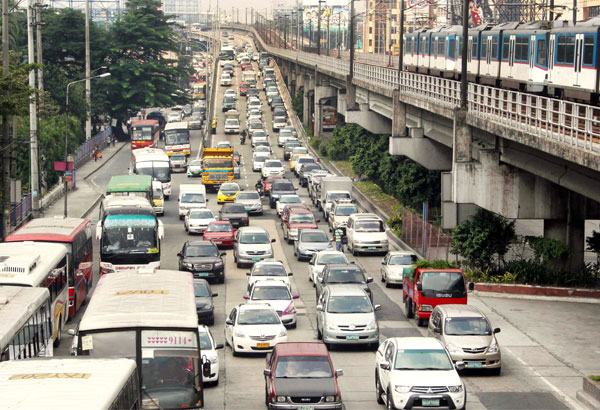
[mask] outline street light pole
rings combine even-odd
[[[324,0],[318,0],[318,18],[317,47],[317,54],[320,55],[321,53],[321,4],[326,1]]]
[[[89,77],[71,82],[67,84],[66,91],[66,99],[65,122],[65,129],[64,152],[64,157],[65,175],[68,169],[68,118],[69,102],[69,89],[71,85],[82,82],[97,78],[109,77],[112,73],[104,73],[97,76]],[[64,181],[64,217],[67,218],[67,204],[68,182],[64,175],[63,177]]]
[[[353,68],[355,53],[354,48],[354,41],[355,43],[354,34],[355,36],[354,27],[355,12],[354,5],[354,0],[350,0],[351,4],[350,17],[350,41],[349,48],[350,46],[349,78],[351,82],[353,78]]]
[[[404,41],[403,37],[404,31],[404,0],[399,0],[399,21],[398,44],[399,53],[398,60],[398,83],[400,88],[400,82],[403,69],[403,55]]]
[[[467,0],[463,0],[462,21],[463,25],[462,30],[462,49],[461,53],[462,57],[461,66],[461,95],[460,107],[466,109],[467,107],[467,102],[468,94],[467,96],[468,82],[467,73],[468,33],[468,23],[469,13],[468,2]]]

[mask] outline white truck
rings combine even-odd
[[[202,184],[181,184],[179,190],[178,206],[179,218],[181,221],[189,211],[190,209],[201,208],[206,208],[208,200],[206,194],[206,187]]]
[[[225,113],[225,121],[224,130],[225,134],[231,133],[235,134],[240,132],[239,112],[236,110],[230,110]]]
[[[351,199],[352,186],[353,186],[352,180],[348,177],[331,176],[321,179],[320,196],[317,206],[321,209],[326,220],[333,203],[337,199]]]

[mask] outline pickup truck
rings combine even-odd
[[[416,316],[418,326],[425,326],[425,321],[429,319],[433,310],[437,305],[448,304],[467,304],[467,290],[465,274],[460,269],[442,269],[415,267],[405,268],[403,274],[403,301],[405,305],[406,313],[407,318],[412,318]],[[468,285],[469,292],[474,289],[474,283],[470,282]]]

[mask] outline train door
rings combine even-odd
[[[512,34],[509,39],[509,49],[508,70],[508,77],[512,78],[513,70],[515,55],[515,45],[516,37]]]
[[[575,45],[575,59],[573,67],[574,67],[574,86],[580,86],[581,74],[583,59],[584,34],[576,34]]]
[[[529,82],[532,82],[534,79],[535,56],[535,52],[536,40],[535,35],[531,35],[530,41],[529,44]]]
[[[551,33],[549,41],[548,54],[548,83],[552,83],[552,77],[554,64],[555,42],[555,35]]]

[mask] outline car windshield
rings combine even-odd
[[[292,143],[286,143],[285,147],[285,151],[291,151],[295,148],[300,147],[301,144],[298,142],[294,142]]]
[[[252,129],[263,129],[263,125],[262,122],[252,122],[249,124],[249,128]]]
[[[193,160],[190,165],[192,166],[196,166],[200,167],[202,164],[202,160]]]
[[[254,300],[290,300],[291,296],[287,287],[288,286],[254,286],[251,299]]]
[[[223,99],[223,103],[234,103],[235,101],[236,100],[232,97],[226,97]]]
[[[411,350],[401,349],[397,351],[394,369],[399,370],[449,370],[453,369],[452,364],[448,357],[446,351],[442,349],[438,350]]]
[[[458,272],[424,272],[422,276],[422,289],[426,290],[442,292],[446,292],[450,291],[455,292],[465,292],[465,282],[462,274]]]
[[[284,196],[279,199],[280,204],[285,204],[300,203],[302,202],[299,196]]]
[[[342,254],[326,254],[328,253],[319,255],[318,259],[317,264],[321,265],[328,264],[340,264],[347,263],[347,258]]]
[[[201,257],[218,256],[218,248],[213,245],[192,245],[187,247],[184,256],[187,257]]]
[[[336,208],[335,215],[338,216],[348,216],[354,213],[358,213],[357,207],[353,205],[349,206],[339,206]]]
[[[205,203],[205,199],[203,194],[183,193],[182,197],[180,202],[191,203]]]
[[[444,333],[447,335],[462,335],[466,336],[487,335],[491,335],[492,333],[489,323],[484,317],[447,317],[445,323]]]
[[[293,133],[289,131],[280,131],[279,136],[282,137],[293,137]]]
[[[256,199],[256,200],[260,199],[260,195],[256,192],[241,192],[237,195],[237,199],[246,200],[251,200]]]
[[[336,269],[330,271],[327,282],[330,284],[335,283],[365,283],[364,275],[361,270],[355,269]]]
[[[244,244],[266,244],[270,243],[269,235],[265,232],[243,232],[240,236],[239,243]]]
[[[228,126],[239,126],[239,121],[236,119],[227,119],[225,125]]]
[[[212,350],[213,347],[209,336],[208,333],[200,332],[199,333],[200,345],[200,349],[203,350]]]
[[[390,265],[411,265],[418,260],[418,259],[416,255],[398,255],[394,256],[391,256],[388,263]]]
[[[222,214],[231,214],[242,213],[246,213],[245,207],[243,205],[239,204],[231,204],[231,203],[223,206],[221,213]]]
[[[358,232],[385,232],[385,229],[382,221],[373,220],[369,221],[356,221],[354,230]]]
[[[295,147],[292,152],[294,153],[292,154],[304,154],[308,152],[308,149],[305,147]]]
[[[207,228],[207,232],[232,232],[232,227],[230,224],[226,224],[222,223],[224,224],[209,224]]]
[[[264,152],[269,153],[270,151],[270,150],[269,146],[264,145],[260,145],[255,148],[255,152]]]
[[[264,166],[267,167],[275,168],[279,168],[283,166],[282,165],[281,162],[277,160],[278,161],[266,161]]]
[[[250,309],[246,310],[240,310],[237,325],[253,325],[276,324],[281,324],[280,320],[277,314],[274,310],[260,309]]]
[[[279,356],[277,360],[277,365],[275,371],[275,378],[332,378],[333,376],[331,365],[327,356]]]
[[[290,217],[290,222],[293,223],[312,223],[316,220],[314,220],[314,216],[311,214],[292,214]]]
[[[321,243],[325,243],[329,242],[329,238],[325,232],[302,232],[300,238],[300,242]]]
[[[185,155],[171,155],[170,160],[173,162],[185,161],[186,157]]]
[[[330,296],[328,301],[327,312],[332,313],[367,313],[372,312],[372,306],[370,301],[367,296]]]
[[[192,219],[205,219],[214,218],[212,211],[208,210],[194,210],[190,212],[189,218]]]
[[[287,277],[287,273],[282,265],[278,264],[260,264],[255,266],[252,272],[252,276],[282,276]]]
[[[194,282],[194,291],[195,297],[209,297],[210,295],[209,289],[206,283],[198,282]]]
[[[292,183],[278,183],[273,185],[273,190],[278,191],[294,191],[294,188]]]
[[[239,191],[239,185],[235,183],[224,183],[226,184],[222,184],[220,190],[223,192],[235,192]]]

